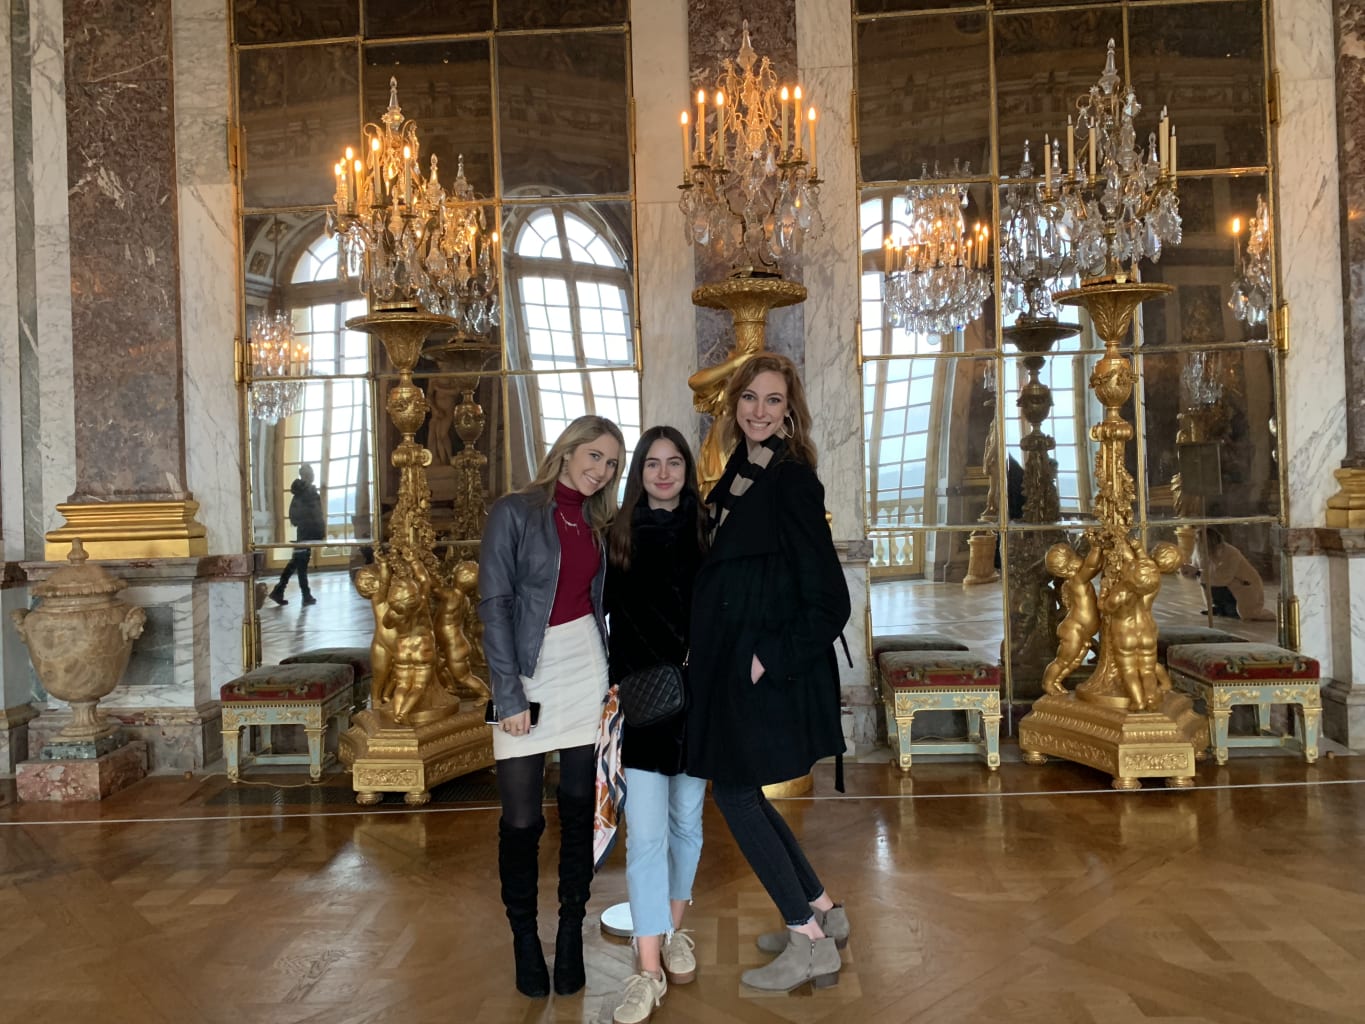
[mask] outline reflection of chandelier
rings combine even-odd
[[[304,382],[293,378],[308,372],[309,349],[306,343],[297,341],[289,314],[282,311],[271,315],[262,315],[252,325],[249,343],[251,408],[253,417],[265,423],[274,423],[298,411],[303,394]]]
[[[1089,93],[1077,101],[1078,116],[1074,127],[1068,118],[1067,163],[1059,175],[1064,227],[1072,234],[1078,270],[1086,277],[1111,277],[1120,282],[1130,280],[1135,263],[1144,258],[1159,261],[1163,244],[1180,245],[1182,231],[1176,192],[1177,138],[1163,107],[1158,131],[1148,134],[1145,152],[1138,147],[1134,119],[1142,109],[1131,86],[1122,93],[1115,62],[1114,39],[1109,40],[1104,71]],[[1045,192],[1052,193],[1053,154],[1045,149]],[[1088,160],[1077,159],[1075,137],[1078,130],[1088,148]]]
[[[922,333],[947,333],[978,318],[991,289],[989,230],[978,222],[969,237],[962,212],[967,204],[967,185],[937,180],[943,177],[936,172],[931,178],[925,166],[920,181],[908,186],[905,198],[909,229],[907,237],[886,239],[883,297],[890,326]],[[954,176],[968,176],[971,170],[954,165]]]
[[[698,90],[695,124],[689,129],[688,113],[681,114],[684,170],[680,207],[685,217],[688,242],[715,252],[743,272],[759,268],[778,269],[791,264],[800,255],[805,238],[818,238],[823,227],[818,205],[819,180],[816,168],[816,112],[812,106],[803,111],[802,87],[779,86],[768,57],[759,58],[751,46],[747,20],[737,61],[725,59],[714,98],[715,129],[707,134],[705,90]]]
[[[390,103],[379,124],[365,124],[366,147],[361,157],[348,146],[342,161],[336,164],[335,208],[328,211],[327,229],[338,237],[338,275],[343,281],[357,275],[374,308],[411,308],[418,305],[430,312],[454,317],[469,336],[485,336],[498,322],[496,249],[498,233],[487,234],[484,208],[464,176],[463,157],[450,195],[439,185],[436,155],[431,156],[429,177],[421,174],[416,124],[404,118],[396,96],[396,79],[390,78]]]
[[[1248,222],[1248,238],[1244,256],[1242,249],[1239,218],[1233,221],[1234,248],[1237,272],[1232,288],[1232,296],[1228,304],[1236,317],[1249,325],[1265,324],[1269,312],[1272,293],[1270,259],[1272,243],[1270,222],[1264,196],[1258,195],[1256,216]]]
[[[999,243],[1002,281],[1002,299],[1006,312],[1021,312],[1026,320],[1056,317],[1050,294],[1072,284],[1068,279],[1075,276],[1075,263],[1072,257],[1069,233],[1063,223],[1063,207],[1045,189],[1045,185],[1019,180],[1003,189]],[[1018,172],[1019,179],[1031,179],[1035,170],[1026,140],[1023,159]],[[1054,153],[1047,153],[1048,165],[1055,163]]]

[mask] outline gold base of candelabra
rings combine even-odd
[[[1365,469],[1351,468],[1341,468],[1333,471],[1341,490],[1336,494],[1327,500],[1326,524],[1329,529],[1365,529]]]
[[[199,506],[196,501],[187,499],[170,501],[64,503],[56,506],[67,522],[45,535],[45,559],[62,562],[75,539],[81,540],[89,557],[95,560],[196,557],[207,554],[206,528],[195,519]]]
[[[400,726],[381,710],[367,709],[354,715],[351,727],[340,737],[338,755],[340,762],[351,770],[357,803],[364,805],[379,803],[384,792],[403,792],[406,804],[417,806],[428,803],[432,786],[493,764],[492,732],[483,719],[483,702],[466,701],[458,711],[430,721],[414,721]]]
[[[968,540],[969,556],[967,572],[962,582],[964,586],[980,585],[997,581],[1001,578],[999,571],[995,568],[994,561],[996,549],[997,535],[994,530],[977,530],[972,533]]]
[[[703,444],[698,461],[701,494],[706,495],[722,474],[727,454],[720,449],[728,413],[724,408],[724,396],[731,374],[764,348],[767,315],[773,309],[800,303],[808,296],[804,285],[777,278],[755,277],[737,277],[697,287],[691,294],[694,305],[731,311],[734,320],[735,346],[722,362],[698,371],[687,380],[694,395],[694,409],[714,418]]]
[[[1172,788],[1192,787],[1197,751],[1203,752],[1208,744],[1208,721],[1194,711],[1190,698],[1182,694],[1167,692],[1158,709],[1139,711],[1085,701],[1072,694],[1043,696],[1034,703],[1032,711],[1019,722],[1019,741],[1026,763],[1042,764],[1049,755],[1085,764],[1112,776],[1114,789],[1139,789],[1141,778],[1164,778]]]

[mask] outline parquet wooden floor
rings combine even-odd
[[[738,973],[762,961],[752,939],[778,919],[708,803],[706,844],[688,925],[695,930],[700,970],[696,983],[671,989],[655,1019],[660,1024],[865,1022],[1316,1022],[1365,1021],[1365,828],[1365,758],[1338,757],[1310,767],[1288,756],[1238,756],[1225,768],[1204,764],[1194,791],[1113,793],[1105,778],[1078,766],[1008,764],[994,777],[973,763],[925,762],[906,780],[884,765],[850,765],[848,796],[832,796],[828,768],[817,770],[817,797],[780,804],[833,893],[848,902],[854,929],[838,986],[769,997],[742,989]],[[259,790],[246,802],[220,778],[152,778],[100,805],[15,805],[12,782],[0,785],[0,1022],[140,1024],[400,1024],[609,1020],[617,989],[631,969],[631,947],[588,928],[586,994],[531,1002],[512,991],[510,944],[496,889],[494,809],[486,803],[439,804],[414,812],[398,803],[363,811],[347,802],[344,776],[329,776],[321,787]],[[590,916],[625,897],[624,856],[620,848],[595,884]],[[542,936],[553,942],[553,847],[542,856]]]

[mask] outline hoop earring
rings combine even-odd
[[[782,424],[785,432],[784,437],[789,438],[795,435],[796,431],[796,425],[793,417],[789,412],[784,414],[783,420]]]

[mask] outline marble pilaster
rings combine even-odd
[[[1340,168],[1339,180],[1343,233],[1341,251],[1344,262],[1345,378],[1346,394],[1353,397],[1346,407],[1347,451],[1342,466],[1365,471],[1365,223],[1359,214],[1365,209],[1365,148],[1360,141],[1365,125],[1365,0],[1333,0],[1336,23],[1336,101]]]
[[[4,562],[0,564],[0,776],[12,775],[18,763],[29,756],[28,739],[29,723],[37,714],[32,702],[34,695],[34,677],[26,648],[19,639],[12,622],[11,613],[29,606],[26,583],[21,569],[16,563]]]
[[[850,117],[854,79],[852,25],[847,4],[836,0],[797,0],[795,11],[800,75],[819,111],[822,236],[806,243],[803,273],[809,296],[804,304],[804,377],[814,419],[813,434],[820,460],[819,468],[851,598],[852,612],[844,634],[850,650],[852,667],[840,655],[841,687],[847,737],[852,753],[862,753],[876,745],[880,707],[871,679],[867,646],[868,567],[870,548],[865,531],[861,382],[855,366],[858,341],[858,266],[849,256],[849,244],[858,238],[857,181]]]
[[[19,321],[17,230],[16,226],[15,109],[16,82],[14,76],[12,19],[12,15],[0,19],[0,323],[6,326],[0,333],[0,379],[16,382],[20,379],[18,334],[13,328]],[[10,394],[0,398],[0,560],[23,557],[23,486],[22,419],[16,390],[12,388]],[[20,26],[24,40],[27,36],[25,18]]]
[[[176,501],[186,499],[176,180],[170,0],[66,0],[64,11],[66,71],[67,180],[70,210],[70,278],[73,349],[77,502]]]
[[[684,240],[682,215],[678,207],[681,167],[677,129],[678,112],[688,107],[687,52],[681,44],[687,25],[687,0],[637,0],[632,9],[632,63],[636,118],[637,271],[642,302],[639,313],[642,350],[641,425],[672,424],[698,449],[702,433],[685,380],[698,368],[695,335],[696,309],[689,298],[693,284],[693,252]]]
[[[227,150],[228,97],[231,91],[227,5],[217,0],[172,0],[175,144],[183,367],[186,485],[200,504],[197,520],[206,527],[209,552],[237,551],[242,545],[242,459],[236,390],[227,384],[233,379],[233,337],[237,330],[237,301],[234,274],[223,272],[237,263],[233,185]]]

